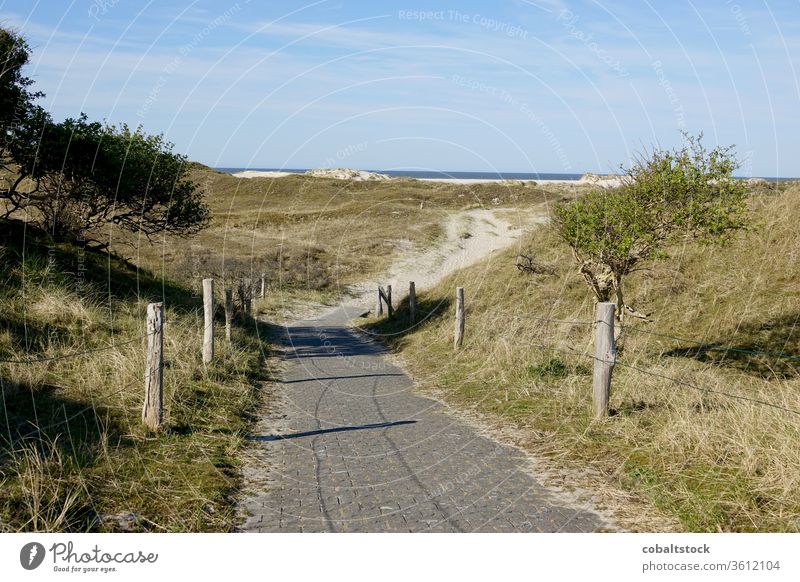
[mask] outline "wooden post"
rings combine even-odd
[[[250,314],[250,284],[249,279],[245,279],[240,282],[237,290],[239,296],[242,312],[242,319],[246,321]]]
[[[266,273],[262,273],[260,279],[260,298],[265,298],[266,288]]]
[[[252,305],[253,287],[251,279],[247,278],[244,283],[244,291],[245,303],[244,307],[245,315],[248,319],[251,315],[252,311]]]
[[[414,326],[416,319],[416,303],[415,282],[411,281],[409,284],[409,312],[410,324]]]
[[[383,295],[381,287],[379,285],[377,292],[376,315],[376,316],[380,316],[383,315],[383,310],[382,295]]]
[[[150,303],[147,308],[147,346],[145,376],[145,395],[142,413],[142,421],[150,430],[157,430],[163,421],[163,335],[164,313],[163,303]]]
[[[464,288],[459,286],[456,290],[456,319],[455,326],[454,349],[458,349],[462,346],[465,327]]]
[[[394,312],[392,301],[392,285],[387,285],[386,297],[388,317],[392,317]]]
[[[609,302],[597,303],[596,318],[595,358],[593,380],[593,397],[595,417],[600,418],[607,416],[611,386],[612,374],[616,358],[616,350],[614,338],[614,322],[615,304]]]
[[[225,315],[226,335],[226,339],[229,343],[231,341],[231,337],[233,316],[233,290],[229,288],[225,290]]]
[[[213,278],[205,278],[203,282],[204,325],[204,331],[202,357],[203,363],[211,363],[214,357],[214,282]]]
[[[245,302],[244,285],[242,280],[240,280],[237,286],[237,293],[241,307],[242,314],[244,314],[245,306]]]

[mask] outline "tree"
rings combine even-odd
[[[694,137],[684,134],[685,144],[680,148],[669,151],[656,149],[652,152],[638,155],[629,169],[622,168],[625,178],[621,187],[608,191],[595,191],[570,203],[556,206],[554,225],[559,235],[571,248],[580,272],[597,300],[603,302],[614,299],[617,305],[617,316],[621,321],[625,312],[644,317],[626,303],[623,291],[623,281],[626,275],[640,269],[645,262],[666,257],[667,246],[683,238],[718,244],[726,243],[735,232],[746,226],[746,188],[744,182],[733,177],[733,173],[738,166],[732,147],[717,147],[709,152],[702,144],[702,135]]]
[[[209,212],[196,185],[187,178],[189,168],[187,159],[171,151],[172,145],[164,141],[163,136],[152,136],[124,125],[118,128],[88,121],[84,116],[48,126],[43,133],[37,168],[30,174],[36,185],[34,191],[27,194],[22,204],[34,207],[44,228],[66,238],[93,231],[105,224],[113,224],[130,231],[141,232],[148,236],[164,231],[181,235],[193,234],[206,225]]]
[[[189,164],[186,157],[172,152],[173,146],[160,135],[147,135],[139,128],[133,130],[126,125],[116,127],[89,121],[86,116],[54,123],[46,112],[32,102],[38,95],[27,91],[30,81],[19,72],[28,59],[28,48],[18,36],[0,28],[0,55],[8,74],[1,79],[0,101],[16,104],[13,119],[0,118],[5,139],[2,149],[3,165],[0,169],[4,180],[0,187],[0,199],[5,201],[5,218],[24,210],[28,220],[39,225],[60,238],[79,238],[105,246],[93,236],[101,226],[111,225],[150,236],[160,232],[190,236],[207,225],[209,210],[197,185],[188,179]]]
[[[48,114],[40,107],[33,102],[43,94],[39,92],[31,92],[30,87],[34,82],[23,74],[23,69],[29,59],[29,49],[23,38],[15,32],[0,27],[0,135],[2,139],[0,146],[0,172],[2,172],[2,183],[0,191],[14,190],[21,183],[25,176],[18,173],[19,165],[32,163],[38,144],[38,140],[44,125],[50,121]]]

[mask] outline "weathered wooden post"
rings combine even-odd
[[[377,290],[376,316],[380,316],[383,315],[383,310],[382,295],[383,295],[381,287],[379,286]]]
[[[415,282],[411,281],[409,284],[409,314],[410,324],[414,326],[416,319],[416,303]]]
[[[244,290],[245,302],[244,309],[246,318],[250,317],[252,313],[252,303],[253,289],[252,280],[248,277],[244,282]]]
[[[210,363],[214,357],[214,282],[213,278],[203,279],[204,329],[202,357],[203,363]]]
[[[265,298],[266,290],[266,273],[261,273],[260,282],[260,298]]]
[[[392,301],[392,285],[387,285],[386,297],[387,309],[388,317],[392,317],[394,312]]]
[[[242,312],[242,317],[245,321],[249,318],[251,309],[250,308],[251,297],[250,292],[250,283],[249,279],[244,279],[240,281],[237,291],[239,296]]]
[[[226,335],[226,339],[229,343],[231,341],[231,337],[233,316],[233,290],[229,288],[225,290],[225,315]]]
[[[454,349],[458,349],[462,346],[465,327],[464,288],[459,286],[456,290],[456,317],[455,326]]]
[[[616,350],[614,338],[614,322],[615,304],[609,302],[597,303],[596,314],[595,358],[593,380],[593,397],[595,417],[600,418],[607,416],[611,387],[612,373],[616,359]]]
[[[148,303],[146,328],[147,334],[147,346],[145,376],[145,395],[142,413],[142,421],[150,430],[157,430],[163,421],[163,338],[164,310],[163,303]]]
[[[243,280],[240,280],[237,286],[237,293],[241,307],[242,318],[244,317],[245,307],[245,296],[244,285]]]

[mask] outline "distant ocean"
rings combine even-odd
[[[460,172],[393,170],[368,170],[368,171],[386,174],[395,177],[405,177],[421,179],[463,179],[486,180],[579,180],[583,174],[551,173],[493,172]],[[303,173],[308,169],[268,168],[239,168],[221,167],[215,169],[222,172],[233,173],[245,171],[277,171],[297,173]]]

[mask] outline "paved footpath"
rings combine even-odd
[[[260,485],[246,488],[240,506],[248,516],[241,530],[252,532],[518,532],[593,531],[610,529],[599,515],[572,506],[541,486],[526,470],[529,464],[520,452],[483,436],[472,426],[449,415],[443,405],[414,393],[411,379],[385,359],[382,347],[347,328],[346,322],[357,312],[342,307],[318,319],[287,327],[288,361],[282,382],[276,385],[272,410],[261,420],[254,435],[245,474],[249,481]]]

